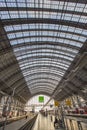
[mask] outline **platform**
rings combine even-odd
[[[50,115],[49,115],[46,117],[42,116],[44,115],[39,114],[36,121],[34,126],[32,130],[55,130],[53,122],[54,122],[54,118],[52,122],[51,119]],[[59,128],[58,130],[65,130],[60,128]],[[56,130],[57,130],[57,129],[56,128]]]
[[[6,126],[6,130],[17,130],[29,121],[32,117],[28,117],[27,119],[25,118],[19,120],[14,122],[7,125]],[[0,130],[2,130],[3,127],[0,127]]]

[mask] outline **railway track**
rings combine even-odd
[[[36,116],[30,120],[24,125],[19,129],[17,130],[31,130],[36,120],[37,116]]]

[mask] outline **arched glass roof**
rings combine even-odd
[[[34,111],[39,112],[43,107],[50,99],[50,97],[45,95],[37,95],[33,97],[25,104],[25,110],[28,111],[32,111],[34,108]],[[52,108],[50,108],[50,105],[54,105],[54,100],[51,100],[46,107],[48,110],[48,107],[51,111]],[[44,101],[43,102],[39,102],[39,97],[43,97],[44,99]]]
[[[78,54],[79,51],[84,44],[87,38],[87,1],[85,0],[0,0],[0,12],[1,22],[7,35],[7,41],[8,39],[13,50],[24,77],[31,94],[32,95],[34,95],[40,92],[41,93],[46,93],[51,96],[57,87],[59,83],[68,69],[75,58]]]

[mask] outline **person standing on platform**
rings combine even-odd
[[[25,118],[27,119],[28,118],[27,114]]]
[[[53,121],[52,116],[51,114],[50,119],[51,117],[51,123]]]

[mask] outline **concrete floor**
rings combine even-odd
[[[39,114],[36,121],[34,126],[32,130],[55,130],[54,125],[52,120],[51,122],[51,118],[50,115],[46,117],[45,117],[40,114]],[[58,130],[64,130],[62,129],[55,129]],[[53,120],[54,120],[54,119],[53,118]]]
[[[18,121],[13,122],[13,123],[6,125],[6,126],[5,130],[17,130],[21,127],[27,122],[31,119],[30,118],[29,116],[27,119],[25,118]],[[0,130],[3,130],[3,127],[0,127]]]
[[[49,114],[47,117],[45,117],[40,114],[39,114],[34,125],[33,129],[31,130],[64,130],[62,129],[55,129],[54,127],[54,118],[52,118],[53,119],[51,122],[51,117]],[[6,130],[17,130],[22,126],[28,121],[30,120],[30,117],[26,119],[25,118],[18,121],[13,122],[13,123],[6,125]],[[3,130],[2,126],[1,128],[0,126],[0,130]]]

